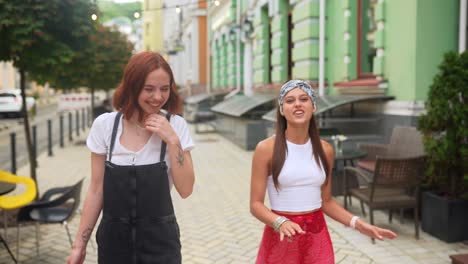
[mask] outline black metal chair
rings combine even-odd
[[[45,192],[39,201],[34,202],[23,207],[19,211],[17,217],[17,258],[19,258],[19,247],[20,225],[26,223],[36,223],[36,246],[37,254],[39,254],[39,237],[38,229],[40,223],[62,223],[66,229],[71,247],[73,243],[67,222],[70,221],[78,209],[80,202],[82,184],[84,179],[82,179],[72,186],[53,188]]]

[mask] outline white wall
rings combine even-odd
[[[17,72],[15,68],[13,66],[11,62],[1,62],[0,65],[0,89],[8,89],[19,88],[19,83],[16,82],[17,77],[16,79]]]

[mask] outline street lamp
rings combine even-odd
[[[216,6],[219,6],[220,5],[220,1],[216,0],[214,2],[215,7]]]
[[[97,15],[93,13],[91,16],[91,19],[94,21],[96,21],[98,17]]]
[[[181,13],[181,8],[178,6],[176,6],[175,10],[177,14]]]
[[[133,14],[135,19],[138,19],[140,17],[140,13],[138,12],[134,12],[134,14]]]

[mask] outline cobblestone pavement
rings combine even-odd
[[[196,174],[196,181],[193,194],[187,199],[182,199],[173,190],[173,199],[181,231],[183,263],[201,264],[206,263],[254,263],[263,228],[262,224],[249,213],[249,197],[250,169],[252,152],[243,150],[216,134],[193,134],[197,146],[192,152]],[[413,223],[406,218],[402,225],[396,218],[392,224],[388,224],[387,215],[381,212],[376,212],[376,224],[395,230],[400,237],[392,241],[377,242],[374,246],[368,238],[327,218],[335,252],[336,263],[451,263],[447,255],[457,253],[468,253],[468,245],[461,243],[446,244],[421,231],[421,240],[415,240]],[[80,141],[67,144],[64,149],[55,148],[53,158],[43,154],[39,157],[38,184],[41,193],[52,187],[70,185],[82,178],[86,178],[82,195],[83,199],[89,182],[90,174],[89,152],[83,144],[83,134]],[[48,225],[40,225],[40,254],[36,255],[35,236],[35,226],[26,226],[21,228],[20,245],[20,263],[64,263],[70,247],[65,230],[60,224]],[[88,245],[86,263],[96,263],[96,242]],[[11,226],[8,230],[8,242],[14,253],[16,249],[16,228]],[[0,248],[0,263],[12,263],[5,249]],[[70,222],[73,238],[79,223],[79,214]],[[355,201],[350,210],[360,216],[359,203]],[[29,175],[29,168],[25,167],[18,171],[18,175]],[[14,192],[22,192],[20,187]],[[343,202],[339,196],[338,201]]]

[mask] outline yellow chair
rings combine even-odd
[[[35,182],[31,178],[27,177],[17,176],[8,172],[0,170],[0,181],[18,184],[25,184],[26,188],[25,192],[17,195],[0,195],[0,208],[7,210],[19,208],[29,203],[34,200],[37,194]]]
[[[37,194],[36,184],[31,178],[27,177],[17,176],[8,172],[0,170],[0,181],[17,184],[23,184],[27,187],[24,192],[20,194],[10,195],[0,195],[0,209],[7,210],[13,209],[20,208],[28,204],[34,200]],[[16,264],[17,262],[15,258],[9,248],[6,242],[0,234],[0,242],[4,244],[5,247]]]

